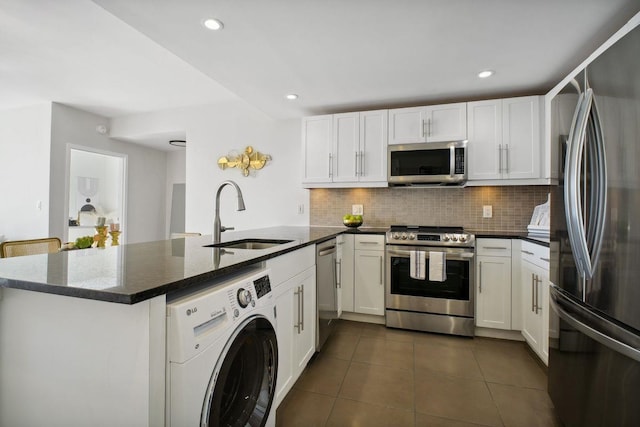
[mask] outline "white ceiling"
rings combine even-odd
[[[46,101],[56,101],[108,117],[186,106],[221,102],[238,96],[275,118],[300,117],[304,115],[546,92],[640,9],[639,0],[216,0],[0,0],[0,109]],[[219,33],[202,28],[202,19],[213,16],[223,21],[226,27]],[[480,70],[495,69],[494,77],[480,81],[476,76]],[[296,102],[285,101],[284,94],[294,92],[301,96]]]

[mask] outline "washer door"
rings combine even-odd
[[[224,426],[265,426],[275,393],[278,361],[278,353],[275,329],[265,317],[254,317],[246,320],[240,325],[226,346],[222,356],[210,381],[202,414],[201,425],[213,427]]]

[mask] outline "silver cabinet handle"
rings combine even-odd
[[[300,334],[301,330],[301,325],[300,321],[301,317],[300,308],[301,310],[300,291],[300,287],[295,288],[297,289],[294,293],[294,294],[297,298],[297,317],[298,317],[293,327],[297,329],[297,333]]]
[[[381,256],[379,257],[380,261],[380,276],[379,284],[382,285],[383,285],[383,256]]]
[[[532,293],[531,302],[532,305],[531,310],[533,312],[535,311],[535,307],[534,300],[535,296],[534,275],[535,277],[534,273],[532,273],[531,282],[531,289]]]
[[[426,125],[426,122],[423,118],[422,123],[422,137],[426,137],[426,133],[425,129]]]
[[[301,326],[301,330],[304,331],[304,284],[301,285],[300,297],[301,303],[300,302],[301,312],[300,320]]]
[[[482,293],[482,263],[480,260],[479,265],[479,293]]]
[[[356,150],[355,155],[355,175],[357,178],[358,174],[358,162],[359,154]]]
[[[379,242],[375,241],[361,241],[358,243],[363,244],[367,244],[376,245],[380,244]]]
[[[505,247],[497,247],[487,246],[483,246],[482,249],[497,250],[506,250],[509,248]]]
[[[534,255],[534,253],[529,251],[523,250],[520,251],[523,253],[529,255]]]
[[[540,259],[543,261],[548,262],[550,262],[550,259],[549,258],[545,258],[541,257]]]
[[[498,172],[501,173],[503,172],[502,163],[502,153],[503,147],[502,149],[502,144],[499,144],[498,148],[499,150],[499,159]]]
[[[428,137],[431,137],[432,135],[432,125],[430,117],[428,120],[427,118],[428,130]]]
[[[535,279],[533,279],[533,288],[535,292],[534,293],[535,296],[533,300],[534,301],[533,306],[535,307],[535,311],[537,315],[538,313],[538,283],[539,279],[537,273]]]
[[[365,163],[364,159],[365,153],[366,152],[362,151],[360,153],[360,177],[365,176]]]
[[[332,175],[332,168],[333,170],[332,161],[332,155],[333,154],[329,153],[329,169],[328,167],[329,172],[329,176],[331,179]]]
[[[337,264],[336,273],[336,286],[337,288],[341,288],[341,260],[337,260],[336,258],[336,266]]]
[[[508,174],[510,171],[509,151],[509,146],[507,143],[505,146],[506,164],[505,171]]]

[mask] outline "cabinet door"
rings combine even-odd
[[[303,183],[326,183],[331,182],[333,164],[332,163],[332,141],[333,133],[332,131],[333,117],[330,115],[303,117],[302,128],[303,174]]]
[[[540,150],[541,146],[540,135],[540,97],[536,96],[502,99],[503,129],[503,143],[505,148],[504,157],[504,167],[505,177],[509,179],[518,179],[537,178],[541,177],[540,158]]]
[[[426,107],[426,131],[426,142],[441,142],[467,139],[467,103],[457,103],[451,104],[438,105]]]
[[[384,251],[369,251],[355,250],[355,312],[360,313],[378,315],[384,315]]]
[[[425,126],[426,124],[424,115],[426,111],[424,107],[412,107],[408,108],[394,109],[389,110],[389,135],[388,144],[400,144],[426,142],[426,133]]]
[[[500,179],[501,169],[502,139],[503,135],[502,126],[502,100],[483,101],[471,102],[467,104],[468,120],[468,142],[467,147],[468,165],[468,180],[474,180]]]
[[[350,234],[344,234],[337,237],[337,245],[338,249],[337,253],[339,282],[340,287],[339,290],[341,294],[341,302],[342,310],[350,312],[354,312],[354,236]]]
[[[298,378],[315,352],[317,311],[316,310],[316,300],[315,269],[311,269],[301,276],[296,276],[294,286],[294,301],[300,324],[299,328],[296,328],[294,336],[294,379]]]
[[[360,112],[360,149],[358,157],[358,180],[361,182],[387,182],[387,152],[388,130],[388,110],[379,110],[377,111]]]
[[[522,278],[521,282],[522,286],[523,312],[522,333],[525,339],[534,351],[538,352],[541,347],[542,335],[542,313],[536,305],[539,301],[538,297],[540,290],[540,277],[541,269],[527,261],[523,261],[521,265]]]
[[[332,178],[333,182],[354,182],[358,179],[357,174],[359,158],[360,124],[359,113],[351,113],[337,114],[333,116],[333,149],[332,147],[333,174]]]
[[[293,282],[291,279],[274,289],[275,297],[276,323],[277,321],[276,331],[278,346],[278,367],[276,393],[275,398],[276,408],[292,387],[295,380],[293,370],[293,348],[294,326],[297,319],[294,319],[295,309],[294,305],[295,301],[294,294]]]
[[[479,256],[476,261],[477,269],[477,299],[476,326],[483,327],[511,330],[511,257],[499,257]]]

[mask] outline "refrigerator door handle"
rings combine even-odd
[[[604,152],[604,143],[598,117],[597,110],[593,101],[593,89],[587,89],[580,97],[573,121],[568,141],[569,145],[567,152],[565,175],[565,208],[569,238],[572,249],[580,275],[587,279],[593,278],[601,247],[604,228],[604,215],[606,204],[606,168]],[[587,131],[592,135],[592,142],[589,147],[592,166],[592,181],[588,198],[591,202],[591,208],[588,217],[589,224],[585,224],[583,213],[583,202],[580,192],[581,165],[583,160]],[[589,245],[593,250],[589,251]],[[587,232],[589,237],[587,241]]]
[[[567,297],[563,295],[562,291],[554,284],[550,284],[550,301],[552,309],[567,323],[580,332],[616,352],[626,356],[640,363],[640,337],[630,332],[602,317],[590,310],[572,301]]]
[[[604,136],[601,125],[595,95],[592,89],[587,89],[592,95],[592,100],[590,105],[589,126],[590,139],[593,141],[591,158],[594,166],[594,176],[592,184],[592,211],[589,222],[590,228],[588,236],[591,243],[591,265],[594,271],[598,263],[603,241],[606,217],[607,191],[608,185]]]

